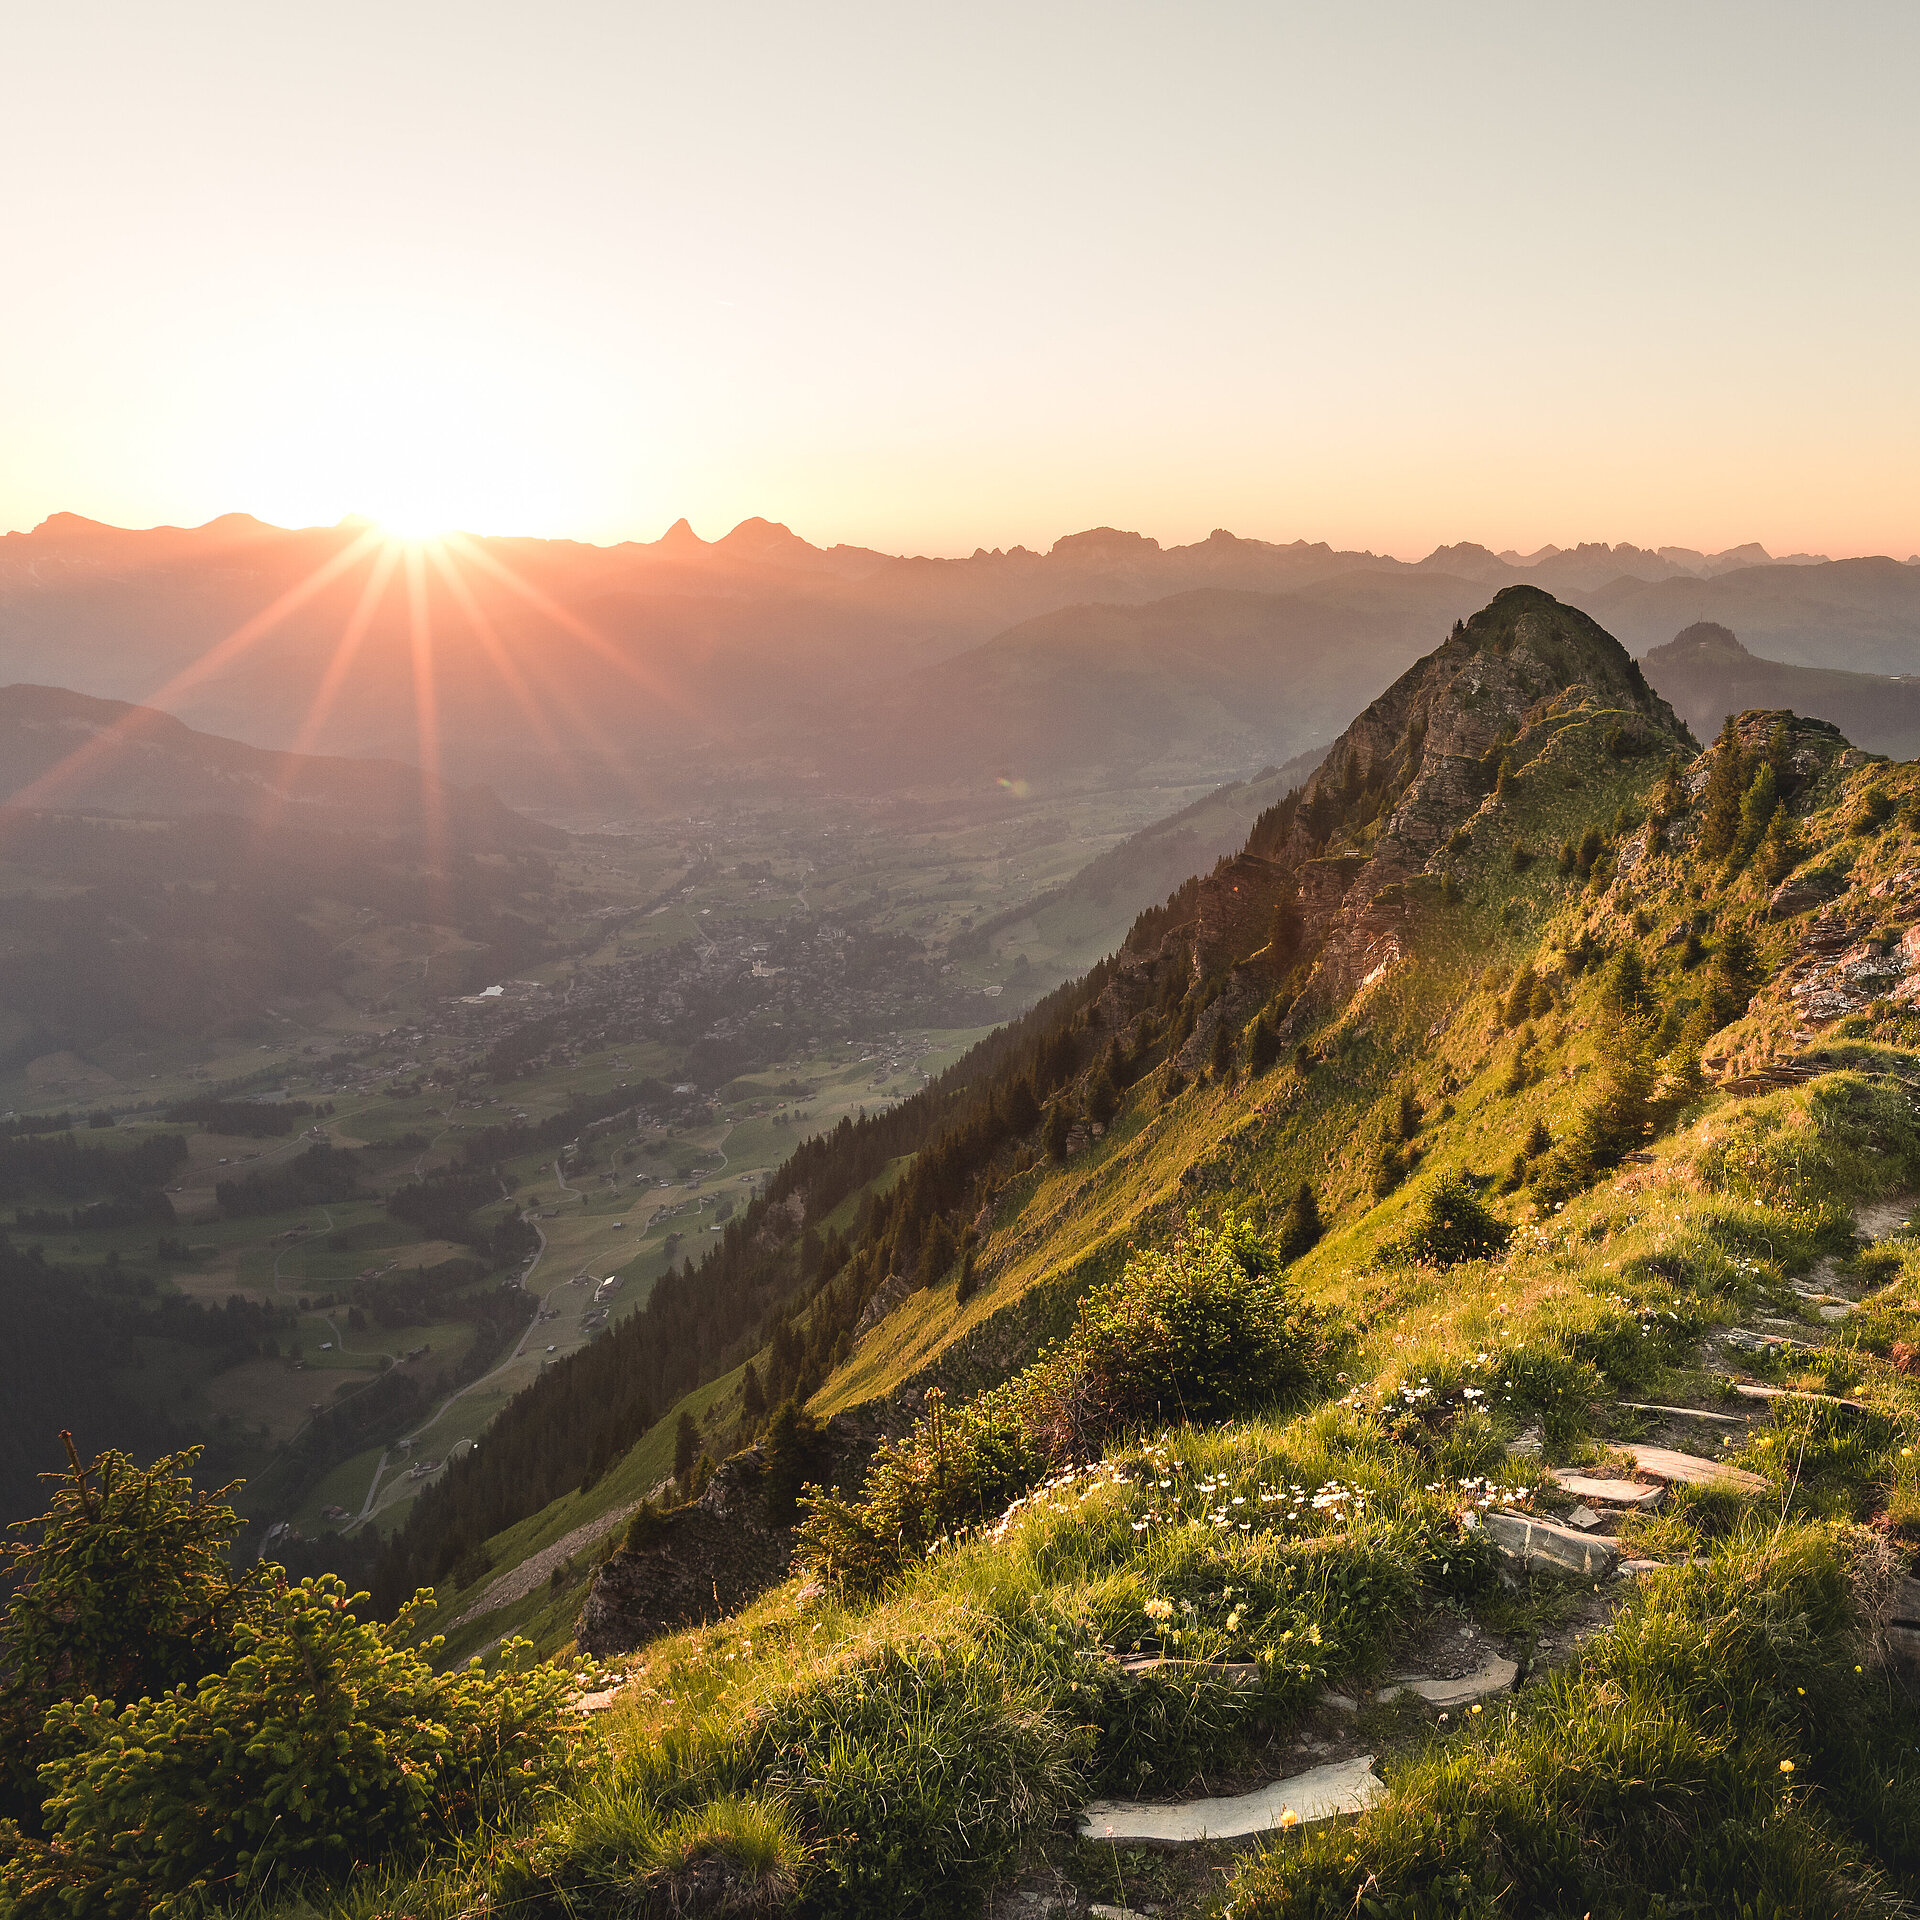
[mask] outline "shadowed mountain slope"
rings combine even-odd
[[[0,806],[170,819],[209,814],[237,816],[265,827],[313,828],[392,837],[444,836],[450,845],[476,849],[558,844],[565,836],[513,812],[483,788],[460,788],[398,762],[277,753],[198,731],[167,714],[52,687],[16,685],[0,688]]]
[[[1699,737],[1712,738],[1727,715],[1751,708],[1783,708],[1831,722],[1861,748],[1905,759],[1920,754],[1920,676],[1856,673],[1761,658],[1748,651],[1730,629],[1711,621],[1694,624],[1642,657],[1641,667]]]

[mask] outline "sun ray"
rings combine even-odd
[[[649,671],[573,612],[475,542],[459,534],[449,534],[444,543],[491,574],[550,621],[581,640],[624,675],[679,713],[685,706]]]
[[[536,693],[518,667],[497,628],[483,610],[460,569],[457,556],[444,545],[434,551],[435,562],[450,591],[520,709],[583,805],[590,795],[577,766],[577,755],[569,752],[555,732]],[[550,698],[568,724],[584,737],[603,761],[637,798],[641,791],[614,741],[567,689],[564,676],[546,682]]]
[[[446,858],[447,826],[445,816],[431,615],[423,550],[417,543],[406,546],[404,558],[409,614],[409,633],[416,729],[420,752],[422,845],[426,858],[430,926],[451,924]]]
[[[311,752],[329,715],[387,589],[400,556],[400,549],[390,542],[377,553],[360,597],[348,619],[297,735],[284,756],[290,776],[294,760]],[[279,823],[290,800],[283,786],[277,807],[270,800],[261,817],[262,839]]]
[[[377,529],[368,528],[342,548],[115,721],[98,731],[5,803],[10,814],[21,814],[46,805],[96,760],[135,739],[173,699],[225,663],[237,657],[360,560],[383,538]]]

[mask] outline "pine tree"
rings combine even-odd
[[[1067,1157],[1070,1127],[1065,1112],[1059,1103],[1055,1102],[1048,1108],[1043,1138],[1044,1149],[1051,1160],[1062,1164]]]
[[[1314,1191],[1310,1183],[1304,1180],[1299,1185],[1282,1220],[1277,1238],[1279,1254],[1288,1262],[1298,1259],[1320,1240],[1324,1232],[1324,1226]]]
[[[1025,1138],[1039,1122],[1042,1113],[1030,1077],[1022,1076],[1014,1081],[1004,1097],[1001,1118],[1007,1136],[1014,1139]]]
[[[1739,831],[1741,804],[1752,778],[1732,715],[1727,716],[1713,749],[1706,786],[1702,799],[1702,819],[1697,851],[1706,859],[1719,860],[1733,848]]]
[[[766,1412],[766,1400],[754,1362],[749,1361],[745,1366],[742,1383],[741,1400],[743,1417],[750,1426],[757,1424]]]
[[[979,1287],[976,1251],[970,1246],[963,1255],[955,1292],[956,1304],[965,1306],[975,1295]]]
[[[1249,1068],[1252,1073],[1260,1074],[1269,1070],[1279,1058],[1281,1044],[1277,1030],[1264,1011],[1254,1024],[1249,1041]]]
[[[687,1484],[699,1450],[699,1437],[697,1428],[689,1411],[682,1409],[675,1430],[674,1478],[683,1488]]]
[[[1230,1023],[1223,1018],[1216,1023],[1210,1057],[1210,1069],[1216,1079],[1223,1079],[1231,1072],[1235,1050],[1233,1030]]]
[[[1528,1017],[1537,977],[1530,962],[1522,966],[1511,983],[1502,1008],[1503,1023],[1510,1028],[1516,1027]]]
[[[1741,801],[1738,832],[1733,846],[1729,852],[1728,864],[1735,872],[1744,867],[1763,839],[1780,807],[1777,779],[1773,767],[1763,763],[1758,769]]]
[[[1272,910],[1268,943],[1273,960],[1280,968],[1289,965],[1298,952],[1302,929],[1291,873],[1283,872],[1280,878],[1280,892]]]
[[[944,1216],[937,1216],[928,1228],[922,1243],[919,1265],[919,1276],[922,1287],[933,1287],[944,1277],[956,1257],[957,1241],[950,1225]]]
[[[1089,1082],[1085,1108],[1091,1121],[1103,1127],[1111,1122],[1119,1107],[1119,1094],[1112,1077],[1104,1063],[1096,1069]]]
[[[1761,873],[1769,885],[1779,885],[1805,855],[1793,827],[1790,814],[1783,803],[1774,813],[1759,851],[1759,865]]]

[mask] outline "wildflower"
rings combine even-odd
[[[1795,1763],[1789,1759],[1783,1759],[1779,1764],[1779,1771],[1784,1775],[1791,1775],[1795,1769]]]

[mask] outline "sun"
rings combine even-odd
[[[370,519],[388,541],[407,546],[437,545],[445,540],[456,528],[446,516],[437,516],[427,511],[400,511],[384,511]]]

